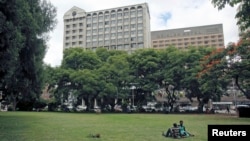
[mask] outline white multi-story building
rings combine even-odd
[[[150,18],[149,9],[147,3],[140,4],[126,6],[96,11],[88,12],[82,9],[75,6],[68,11],[64,14],[64,28],[63,47],[64,49],[72,47],[81,47],[87,50],[94,50],[99,47],[103,47],[108,49],[119,50],[124,50],[130,52],[137,49],[144,48],[151,48]]]

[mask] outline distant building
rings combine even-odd
[[[153,31],[151,33],[152,43],[152,47],[156,49],[163,49],[169,46],[174,46],[178,48],[186,48],[190,46],[207,46],[219,48],[224,48],[224,39],[223,28],[222,24],[216,24],[212,25],[200,26],[192,27],[188,27],[176,29]]]
[[[119,50],[124,50],[130,52],[137,49],[143,48],[147,48],[151,47],[150,26],[150,18],[149,9],[147,3],[140,4],[132,5],[127,6],[89,12],[75,6],[73,7],[64,14],[64,28],[63,47],[64,49],[72,47],[81,47],[87,50],[94,50],[99,47],[103,47],[108,49]]]

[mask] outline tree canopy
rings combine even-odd
[[[43,59],[46,52],[47,47],[46,43],[48,39],[48,34],[54,27],[56,23],[56,8],[50,3],[45,0],[13,0],[3,1],[1,0],[0,3],[0,89],[3,93],[6,98],[13,104],[14,108],[19,101],[24,100],[22,101],[30,100],[38,98],[43,88]]]

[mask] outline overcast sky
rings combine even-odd
[[[189,27],[206,25],[215,24],[223,24],[223,28],[225,41],[225,46],[230,42],[237,42],[239,38],[238,35],[238,28],[236,24],[235,13],[236,15],[236,7],[232,8],[233,7],[228,6],[221,10],[219,10],[212,5],[210,0],[49,0],[57,9],[57,19],[58,23],[54,30],[50,34],[50,39],[48,43],[49,48],[48,49],[45,57],[44,62],[52,66],[60,66],[61,64],[63,53],[63,15],[70,9],[74,6],[76,6],[83,9],[87,12],[112,8],[130,5],[142,3],[148,3],[149,8],[150,16],[151,31],[171,29]]]

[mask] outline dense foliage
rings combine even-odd
[[[48,39],[47,33],[53,29],[56,23],[55,19],[56,13],[56,9],[48,2],[44,0],[0,0],[0,91],[2,91],[4,99],[8,102],[12,103],[14,110],[18,103],[28,103],[38,99],[44,86],[43,75],[43,59],[46,52],[46,42]]]

